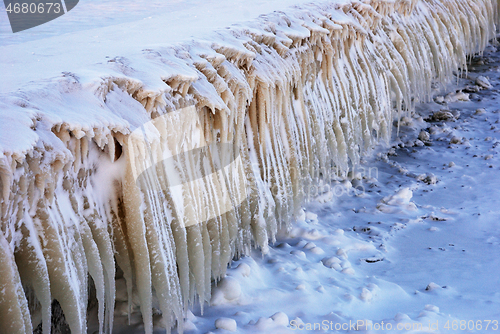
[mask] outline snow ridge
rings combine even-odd
[[[497,0],[464,0],[380,1],[338,1],[297,7],[261,17],[251,25],[223,30],[214,41],[195,41],[191,44],[143,50],[140,57],[109,59],[104,72],[65,73],[42,88],[17,92],[0,99],[0,114],[3,124],[0,136],[0,320],[2,333],[31,333],[41,319],[43,332],[50,332],[52,299],[58,300],[72,333],[87,332],[88,285],[93,287],[98,304],[99,333],[112,332],[116,290],[115,277],[125,277],[129,312],[134,305],[132,298],[137,293],[146,333],[153,333],[153,306],[161,310],[168,332],[192,304],[210,302],[212,281],[222,278],[231,259],[250,252],[251,247],[259,247],[264,253],[274,240],[279,226],[287,227],[307,196],[303,189],[323,179],[346,174],[377,141],[389,141],[393,121],[411,112],[416,102],[430,100],[432,83],[446,84],[452,80],[454,71],[466,69],[467,56],[482,51],[495,35],[498,18]],[[12,141],[16,132],[23,140]]]

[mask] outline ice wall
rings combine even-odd
[[[100,332],[112,332],[117,276],[126,278],[130,310],[133,294],[138,296],[146,333],[152,333],[152,306],[156,303],[169,327],[175,325],[190,305],[210,301],[211,281],[222,277],[231,258],[248,253],[253,246],[265,252],[280,226],[286,227],[307,196],[307,186],[337,175],[345,175],[376,142],[390,139],[393,120],[410,113],[416,103],[430,99],[432,83],[447,83],[466,68],[467,56],[481,51],[495,34],[498,17],[498,0],[345,1],[306,5],[263,16],[251,24],[220,31],[212,41],[196,41],[184,45],[143,50],[141,56],[112,58],[99,70],[82,70],[49,80],[44,87],[13,93],[0,99],[0,121],[8,126],[0,138],[0,333],[29,333],[42,322],[43,332],[50,333],[52,300],[58,300],[73,334],[86,333],[89,290],[97,301]]]

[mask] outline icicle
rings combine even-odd
[[[115,252],[115,257],[117,264],[123,272],[126,281],[128,304],[127,310],[128,314],[128,321],[130,325],[130,319],[132,302],[133,280],[132,255],[129,245],[127,241],[126,234],[123,229],[122,222],[115,212],[119,212],[118,216],[124,217],[124,211],[121,205],[114,203],[114,209],[111,213],[112,219],[112,230]]]
[[[92,237],[91,230],[85,221],[81,223],[82,233],[82,240],[89,269],[89,273],[93,280],[95,285],[99,311],[98,309],[99,330],[99,334],[103,333],[105,322],[104,314],[106,302],[105,301],[105,282],[104,275],[98,248]]]
[[[145,227],[143,221],[141,210],[142,197],[133,177],[131,169],[127,165],[127,171],[124,182],[123,200],[126,211],[126,221],[127,233],[133,254],[134,254],[137,288],[141,302],[141,310],[146,334],[151,334],[153,330],[152,317],[152,302],[151,279],[151,272],[149,254],[145,236]]]
[[[80,240],[74,240],[81,237],[77,234],[68,233],[69,224],[64,221],[62,216],[57,208],[46,210],[45,204],[39,200],[36,218],[43,229],[44,242],[42,244],[44,257],[46,260],[50,281],[51,287],[57,286],[57,289],[51,289],[52,297],[58,300],[64,312],[66,320],[71,329],[72,333],[84,333],[86,329],[87,274],[86,261],[82,256],[84,256],[83,247]]]
[[[0,333],[10,334],[11,333],[33,333],[27,302],[21,283],[17,267],[13,255],[10,253],[11,247],[1,232],[0,234],[0,291],[3,291],[0,295],[0,318],[1,324],[0,329]]]
[[[32,287],[38,300],[42,307],[42,331],[49,334],[51,326],[51,304],[52,302],[49,276],[46,263],[42,253],[41,247],[38,241],[38,237],[36,232],[32,230],[33,224],[27,224],[20,227],[23,233],[23,237],[15,253],[16,261],[21,279],[23,283]],[[27,220],[32,223],[30,219]]]
[[[93,239],[97,246],[104,271],[106,303],[106,310],[105,327],[109,333],[112,333],[115,298],[115,264],[112,244],[106,226],[102,223],[98,217],[98,213],[95,209],[94,213],[86,217],[86,219],[92,232]]]

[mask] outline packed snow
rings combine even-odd
[[[495,35],[499,8],[496,0],[373,1],[368,4],[345,0],[310,3],[299,1],[234,3],[241,13],[218,1],[177,3],[174,11],[159,3],[156,15],[145,18],[143,9],[100,21],[96,30],[77,23],[97,10],[84,1],[64,17],[25,33],[7,36],[2,22],[0,61],[3,71],[0,80],[0,332],[50,332],[50,326],[61,326],[74,333],[181,331],[190,332],[287,332],[299,330],[384,330],[379,324],[408,324],[421,331],[441,330],[445,324],[473,320],[474,331],[491,319],[487,330],[494,330],[498,315],[497,275],[490,275],[498,266],[494,246],[498,245],[495,225],[495,193],[496,150],[494,117],[495,71],[476,75],[466,71],[466,61],[484,50]],[[458,186],[482,185],[481,191],[467,198]],[[479,66],[494,58],[494,47],[488,47],[490,57],[476,61]],[[488,136],[480,140],[480,130],[489,125]],[[474,282],[488,272],[479,289]],[[477,253],[485,259],[477,266]],[[472,151],[473,162],[464,163]],[[107,0],[99,8],[113,5]],[[460,89],[448,90],[456,82]]]

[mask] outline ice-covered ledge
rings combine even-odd
[[[31,55],[47,58],[44,68],[22,64],[31,54],[16,54],[41,41],[3,47],[1,66],[18,69],[3,76],[0,100],[0,173],[1,179],[0,288],[13,293],[0,298],[0,321],[9,332],[28,332],[43,319],[44,332],[49,330],[52,299],[57,299],[73,333],[86,333],[87,272],[92,279],[98,304],[100,328],[111,332],[115,302],[115,271],[118,266],[126,281],[130,307],[132,293],[137,293],[147,334],[152,331],[153,286],[167,326],[173,325],[191,303],[210,301],[210,280],[220,278],[234,255],[246,254],[253,245],[265,251],[280,224],[285,226],[307,196],[303,188],[319,179],[326,181],[349,170],[377,141],[389,139],[394,118],[411,112],[414,103],[430,98],[432,82],[447,83],[459,68],[465,68],[466,55],[481,51],[495,34],[498,11],[497,0],[325,2],[289,8],[216,33],[202,32],[204,38],[185,42],[191,34],[173,36],[142,36],[144,31],[163,29],[162,17],[140,23],[130,32],[131,43],[112,37],[122,34],[120,26],[103,28],[110,39],[98,45],[87,30],[80,41],[69,35],[52,38],[75,47],[59,53],[50,42]],[[218,21],[211,28],[225,26]]]
[[[258,16],[264,14],[309,2],[311,0],[280,0],[274,1],[260,0],[251,2],[242,0],[231,1],[230,5],[224,1],[168,1],[163,4],[154,4],[160,7],[153,14],[148,7],[153,5],[148,1],[113,1],[104,1],[98,5],[87,2],[82,2],[62,18],[20,33],[12,34],[6,12],[2,9],[0,16],[0,110],[4,112],[3,117],[11,121],[0,125],[0,152],[25,152],[31,148],[36,138],[33,134],[16,132],[20,129],[10,123],[17,123],[21,129],[27,126],[28,119],[16,121],[9,116],[11,107],[3,104],[14,92],[43,91],[53,89],[52,83],[57,81],[64,73],[76,73],[82,83],[95,83],[101,77],[117,75],[115,71],[109,67],[108,61],[117,57],[125,57],[130,63],[131,67],[140,71],[144,49],[155,50],[174,46],[183,42],[187,44],[194,39],[208,42],[219,39],[217,31],[236,24],[244,25]],[[102,19],[103,14],[117,16],[117,19]],[[151,75],[153,83],[159,79],[159,75]],[[123,15],[123,11],[134,11],[134,14]],[[144,84],[149,84],[143,76]]]
[[[189,41],[193,39],[210,41],[214,39],[215,31],[237,24],[243,25],[263,14],[310,2],[310,0],[260,0],[252,1],[236,0],[229,3],[225,1],[201,1],[197,0],[179,1],[167,1],[160,3],[153,3],[146,1],[119,1],[105,0],[97,4],[83,0],[70,12],[59,19],[20,33],[12,34],[5,9],[0,10],[0,66],[2,74],[0,78],[0,93],[10,93],[30,83],[58,76],[63,72],[70,72],[88,68],[118,56],[128,57],[141,54],[141,50],[150,48],[154,49]]]
[[[207,2],[193,1],[174,6],[175,10],[167,12],[168,7],[163,9],[163,14],[95,29],[88,28],[68,34],[63,33],[72,29],[72,25],[82,24],[76,16],[80,14],[91,20],[91,15],[106,9],[111,10],[108,6],[103,9],[99,7],[86,10],[86,3],[81,4],[63,18],[33,29],[43,31],[30,35],[30,30],[16,34],[9,39],[11,34],[6,14],[2,21],[2,37],[0,41],[0,108],[4,117],[15,124],[20,115],[12,116],[10,97],[20,95],[32,100],[26,95],[54,94],[62,88],[57,84],[65,76],[76,75],[81,86],[99,84],[101,78],[117,76],[123,76],[123,70],[112,67],[114,58],[127,62],[126,66],[136,73],[127,75],[140,80],[144,88],[163,89],[162,77],[167,77],[177,74],[176,64],[162,64],[157,70],[151,62],[144,64],[145,53],[162,50],[173,55],[181,45],[190,45],[194,41],[202,44],[201,48],[210,47],[210,43],[219,41],[223,45],[224,35],[228,34],[226,27],[237,25],[241,27],[255,26],[256,22],[248,21],[258,16],[311,1],[302,0],[258,1],[250,3],[241,0],[234,2],[229,6],[221,1]],[[18,131],[29,123],[29,119],[18,119],[18,127],[8,123],[0,124],[0,152],[19,153],[23,154],[33,146],[37,136],[28,132],[21,135]],[[52,37],[36,39],[40,36],[48,36],[46,29],[59,35]],[[83,127],[86,123],[79,119]],[[346,1],[334,1],[339,4]],[[173,59],[174,63],[180,59]]]

